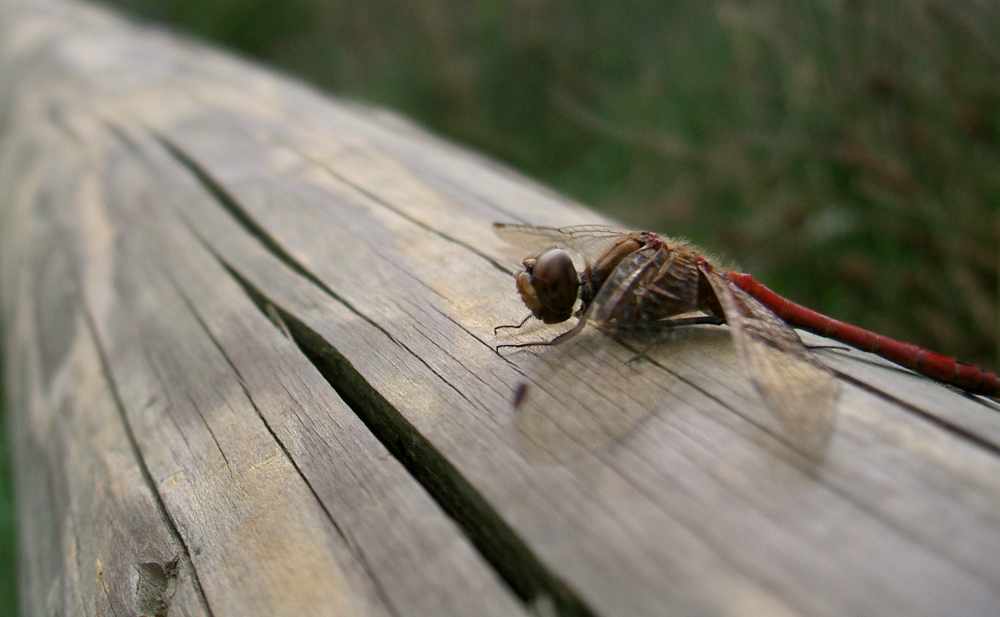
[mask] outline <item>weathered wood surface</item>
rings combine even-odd
[[[857,353],[824,352],[822,358],[843,375],[842,395],[821,457],[759,402],[722,328],[695,329],[653,352],[654,362],[624,363],[631,353],[613,343],[498,356],[491,328],[524,315],[509,277],[522,255],[492,236],[491,220],[565,224],[594,221],[595,215],[387,114],[334,101],[220,54],[71,3],[1,1],[0,6],[0,277],[6,375],[21,527],[23,611],[27,615],[478,615],[482,614],[705,615],[996,615],[1000,607],[1000,413],[993,407]],[[516,413],[510,406],[513,390],[527,378],[544,403]]]

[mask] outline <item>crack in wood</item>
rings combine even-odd
[[[830,368],[839,378],[883,399],[893,403],[910,412],[919,418],[956,437],[982,449],[995,456],[1000,456],[1000,447],[988,440],[978,435],[973,432],[936,415],[930,413],[865,381],[833,368]]]
[[[836,346],[825,350],[829,355],[854,362],[861,363],[883,370],[889,371],[910,377],[916,380],[937,385],[955,393],[988,409],[995,412],[1000,412],[1000,402],[985,396],[970,393],[948,384],[936,382],[930,378],[919,374],[902,366],[880,358],[863,357],[857,353],[852,355],[852,351],[866,352],[849,347]],[[886,400],[894,402],[900,402],[894,395],[872,384],[867,385],[873,388],[872,393],[880,395],[884,392]],[[839,376],[852,383],[862,380],[858,378],[847,376],[830,367]],[[907,403],[903,406],[918,407],[911,403]],[[928,413],[920,409],[920,414]]]
[[[467,366],[465,362],[432,337],[426,334],[422,329],[417,328],[414,330],[430,344],[450,359],[467,374],[502,399],[511,396],[500,391],[493,385],[484,379],[476,372]],[[416,317],[397,303],[396,307],[415,322],[419,323]],[[480,403],[479,407],[488,412],[488,409]],[[440,315],[444,313],[435,308]],[[404,301],[413,302],[404,298]]]
[[[471,244],[444,232],[398,208],[365,187],[337,172],[321,159],[301,149],[294,143],[280,139],[270,139],[271,143],[286,147],[295,152],[303,158],[322,169],[334,179],[351,188],[369,199],[377,205],[390,211],[418,227],[433,234],[447,242],[455,244],[476,255],[501,272],[510,275],[514,274],[511,270],[500,262]]]
[[[278,312],[304,354],[373,434],[456,523],[477,550],[528,606],[542,596],[550,598],[561,616],[596,617],[594,613],[570,586],[544,566],[529,547],[449,461],[356,371],[352,365],[330,344],[293,315],[265,296],[213,250],[213,255],[247,294],[257,308],[264,313],[268,305]]]
[[[334,178],[357,191],[378,205],[387,209],[415,225],[445,240],[461,247],[480,257],[499,271],[505,274],[512,275],[513,273],[510,269],[495,259],[466,242],[458,239],[406,213],[363,186],[338,173],[324,163],[315,161],[307,155],[304,155],[322,168]]]
[[[359,561],[373,584],[378,596],[393,616],[399,616],[403,614],[392,600],[366,555],[362,547],[340,524],[282,440],[278,436],[252,396],[244,378],[231,356],[211,330],[201,313],[183,289],[166,270],[163,270],[166,278],[177,293],[208,339],[220,353],[233,373],[244,395],[264,427],[302,480],[335,530]],[[255,303],[258,308],[267,315],[267,310]],[[275,324],[276,329],[282,330]]]
[[[169,512],[139,447],[138,442],[127,416],[126,408],[111,370],[107,352],[99,336],[97,327],[90,309],[85,300],[81,299],[80,310],[88,331],[99,357],[102,372],[115,404],[131,449],[146,483],[171,534],[184,552],[184,561],[190,568],[197,595],[207,615],[213,617],[214,613],[202,586],[197,569],[194,565],[190,550],[175,521]]]
[[[795,468],[871,517],[902,536],[932,552],[936,552],[935,547],[910,530],[895,523],[870,505],[861,500],[820,473],[809,453],[804,453],[791,442],[761,423],[755,420],[693,381],[654,360],[650,360],[658,369],[678,379],[731,412],[805,460],[806,464],[792,464]],[[886,394],[885,399],[899,405],[931,423],[936,425],[939,419],[903,401]],[[831,369],[842,379],[864,390],[875,389],[874,395],[879,393],[877,388],[850,376]],[[954,565],[975,578],[985,581],[979,573],[967,567],[965,563],[949,555],[943,555]],[[992,449],[992,445],[985,441],[985,448]],[[950,433],[946,427],[940,427]]]
[[[261,242],[264,247],[289,268],[315,285],[334,300],[365,321],[384,335],[393,343],[421,363],[443,383],[471,405],[476,406],[464,393],[427,362],[423,357],[393,335],[386,329],[333,290],[294,258],[265,230],[248,215],[235,198],[226,191],[211,175],[174,143],[164,136],[154,133],[154,137],[181,166],[189,171],[195,178],[234,219],[251,235]],[[221,262],[221,258],[214,249],[188,220],[182,216],[181,220],[202,245]],[[264,312],[267,317],[266,306]]]
[[[189,390],[185,390],[184,395],[197,414],[206,430],[211,438],[226,466],[228,472],[231,479],[235,480],[235,476],[232,469],[230,462],[215,432],[198,402]]]

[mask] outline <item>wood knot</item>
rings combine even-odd
[[[134,587],[135,597],[135,605],[138,615],[145,617],[167,617],[170,602],[175,592],[179,561],[179,557],[175,557],[166,563],[152,562],[139,563],[135,566],[136,578]]]

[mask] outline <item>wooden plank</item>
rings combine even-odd
[[[174,391],[211,399],[213,382],[224,384],[223,401],[239,409],[239,374],[255,400],[309,373],[320,391],[319,369],[373,433],[455,520],[483,557],[523,599],[568,614],[994,614],[1000,596],[1000,479],[995,438],[998,420],[977,403],[930,384],[925,395],[893,392],[909,380],[877,372],[854,358],[828,360],[864,384],[847,381],[819,455],[758,401],[721,328],[694,329],[653,353],[651,362],[625,363],[631,352],[608,341],[504,356],[494,353],[492,327],[523,315],[508,276],[521,256],[492,237],[488,222],[497,218],[569,225],[593,216],[399,122],[327,101],[297,86],[174,40],[101,20],[91,31],[60,32],[53,75],[73,75],[79,85],[45,88],[45,101],[71,115],[88,143],[115,143],[116,163],[108,191],[117,196],[104,216],[129,233],[119,244],[118,277],[91,278],[95,325],[116,382],[138,388],[158,365]],[[310,480],[322,476],[322,452],[289,448],[289,456]],[[545,404],[517,413],[508,404],[515,389],[527,379]],[[187,512],[181,537],[226,534],[196,529],[197,505],[164,500],[169,511]],[[262,315],[276,312],[315,366],[310,366]],[[141,423],[137,449],[156,463],[166,455]],[[128,329],[157,344],[155,362],[137,357]],[[124,406],[140,421],[143,395],[123,390]],[[97,40],[118,51],[114,54],[81,54]],[[251,440],[219,441],[243,458]],[[260,334],[271,344],[263,355],[245,350]],[[159,59],[152,72],[130,60],[148,55]],[[189,375],[183,358],[197,358],[203,374]],[[241,421],[254,417],[243,400]],[[279,346],[281,362],[266,363]]]
[[[81,169],[50,158],[35,162],[49,181],[15,200],[3,223],[21,235],[16,248],[24,250],[35,277],[21,277],[13,309],[6,316],[7,334],[5,355],[10,360],[6,383],[10,390],[10,431],[16,460],[32,463],[15,467],[22,538],[31,539],[22,546],[22,615],[116,615],[147,614],[210,615],[183,546],[147,480],[147,472],[122,419],[116,394],[104,373],[92,333],[78,313],[61,313],[42,308],[79,304],[79,283],[75,266],[81,256],[73,245],[60,252],[48,250],[73,236],[59,208],[93,179]],[[54,149],[63,143],[37,132],[35,139]],[[17,148],[6,151],[28,160],[27,152]]]
[[[58,195],[28,199],[34,226],[45,231],[46,237],[12,242],[13,251],[29,254],[32,274],[42,276],[50,269],[45,259],[67,265],[43,281],[51,295],[36,304],[68,309],[17,313],[42,316],[47,322],[12,339],[19,345],[59,359],[71,328],[78,328],[101,348],[101,361],[88,365],[100,376],[104,367],[150,484],[143,487],[160,499],[192,572],[200,574],[208,614],[385,615],[519,615],[522,606],[430,497],[385,450],[293,344],[272,327],[229,276],[174,218],[165,222],[157,197],[170,194],[129,147],[85,119],[69,117],[60,122],[58,138],[38,151],[66,155],[46,158],[71,162],[45,171],[39,186],[63,188]],[[60,540],[49,547],[50,561],[26,560],[40,568],[25,593],[28,607],[51,604],[49,589],[63,589],[68,597],[88,593],[92,578],[63,564],[72,554]],[[52,518],[26,524],[26,542],[43,544],[50,530],[75,521],[72,508],[61,503],[89,485],[74,465],[74,474],[51,472],[60,485],[25,503],[52,512]],[[104,569],[109,580],[107,595],[121,614],[136,614],[145,609],[127,601],[131,571]],[[23,455],[25,463],[66,453],[57,442],[37,438]],[[27,110],[17,119],[36,142],[51,129]],[[128,540],[133,544],[151,543],[156,527],[137,519]],[[67,399],[87,393],[78,377],[66,376],[62,396]],[[117,546],[106,544],[88,550],[106,561]],[[99,512],[110,507],[95,496],[80,507]],[[71,444],[81,457],[95,456],[86,440]],[[59,87],[49,90],[38,84],[31,94],[40,101]],[[83,597],[80,605],[64,603],[61,613],[90,606]],[[45,376],[52,361],[26,374]],[[111,520],[128,519],[129,511],[108,513]],[[86,410],[80,417],[90,424],[100,421]],[[89,510],[82,532],[97,522]],[[46,353],[49,344],[56,344],[58,353]]]
[[[134,260],[143,266],[127,270],[122,278],[146,289],[146,307],[130,306],[139,295],[121,292],[117,303],[126,314],[136,315],[141,339],[164,340],[159,349],[179,356],[187,374],[192,358],[216,357],[202,370],[199,382],[185,381],[163,389],[167,392],[196,392],[202,383],[239,385],[237,393],[246,397],[243,407],[257,412],[331,520],[376,584],[378,593],[394,612],[409,614],[517,614],[514,600],[428,496],[374,438],[294,345],[266,320],[224,270],[169,211],[161,212],[163,204],[148,197],[158,177],[135,150],[119,141],[120,150],[108,174],[109,198],[114,210],[108,217],[125,229],[134,245]],[[199,351],[175,352],[165,341],[198,339],[186,332],[189,327],[204,329]],[[164,305],[187,308],[187,326],[180,328],[181,315],[170,313],[157,328],[151,324],[164,313]],[[237,441],[246,444],[245,417]],[[274,533],[287,535],[288,523],[283,521]],[[287,506],[294,510],[304,506],[298,497]],[[162,190],[178,186],[167,182]],[[142,226],[131,222],[141,218]]]
[[[944,580],[975,610],[991,611],[996,573],[981,542],[997,542],[995,457],[921,423],[866,392],[846,388],[835,443],[820,472],[796,454],[744,382],[724,341],[702,337],[670,352],[671,374],[643,386],[651,398],[624,415],[632,422],[616,431],[629,439],[602,442],[598,452],[576,452],[555,470],[525,451],[524,419],[497,415],[527,369],[512,368],[481,343],[497,320],[489,306],[505,306],[519,316],[502,274],[482,263],[473,276],[462,271],[471,258],[464,248],[390,214],[364,196],[331,182],[319,169],[305,169],[288,181],[269,170],[256,177],[247,175],[245,158],[233,178],[215,178],[280,247],[293,247],[321,281],[401,343],[403,357],[371,358],[362,352],[371,346],[319,317],[305,322],[339,352],[473,483],[544,556],[594,607],[612,614],[655,614],[667,603],[683,610],[742,611],[749,604],[797,611],[866,613],[884,609],[936,612],[955,600],[938,593]],[[254,249],[219,244],[219,250],[270,299],[299,317],[322,299],[299,300],[288,277],[272,281],[263,256],[246,257]],[[211,147],[239,140],[235,134],[217,138],[225,119],[215,117],[171,134],[205,171],[227,168]],[[564,391],[580,390],[582,380],[607,386],[610,400],[580,396],[601,423],[621,414],[620,371],[597,366],[581,378],[565,374]],[[571,404],[553,412],[553,423],[567,419],[581,425],[571,441],[586,440],[590,420]],[[437,379],[451,385],[456,394],[440,393],[427,405],[422,384]],[[936,581],[926,594],[914,594],[911,582]],[[552,511],[559,512],[561,537],[553,538]],[[713,585],[696,584],[705,571],[713,572]],[[732,592],[719,606],[716,584]],[[401,384],[398,375],[403,366],[415,375]],[[981,530],[955,540],[956,528]],[[944,461],[927,455],[925,449],[947,453]],[[669,410],[666,417],[648,413],[653,406]],[[925,546],[935,540],[943,555]],[[585,558],[596,547],[600,561]],[[211,237],[235,237],[218,229]],[[418,367],[407,354],[431,365]],[[354,238],[351,252],[339,251]],[[604,567],[624,574],[611,578]],[[974,486],[963,495],[956,486]],[[322,238],[308,231],[323,228]],[[581,536],[592,545],[580,548]],[[682,564],[670,557],[685,554]]]
[[[936,526],[941,528],[942,534],[928,534],[931,540],[936,540],[939,546],[945,549],[950,549],[955,536],[946,532],[953,531],[961,527],[950,528],[946,527],[942,527],[941,522],[934,523],[936,519],[940,521],[943,518],[934,514],[941,505],[928,500],[926,495],[922,494],[921,490],[915,490],[912,494],[912,499],[920,501],[925,501],[926,513],[927,517],[934,520],[924,521],[910,521],[913,523],[920,523],[913,526],[916,530],[923,529],[924,522],[933,523],[932,528]],[[919,422],[913,422],[914,418],[903,417],[897,418],[903,423],[900,431],[892,431],[899,433],[905,433],[906,429],[915,430],[928,429]],[[764,410],[758,410],[753,414],[761,417],[755,419],[752,414],[750,418],[766,427],[770,425],[772,432],[774,422],[766,414],[766,410],[763,414],[759,413]],[[877,501],[885,489],[893,487],[887,486],[883,482],[881,486],[877,486],[870,491],[869,498],[873,501]],[[700,375],[711,374],[711,367],[707,366],[697,366],[697,371],[685,376],[691,379],[696,379]],[[972,551],[977,551],[976,544],[981,538],[974,534],[969,534],[965,536],[969,541],[964,547]],[[955,510],[957,515],[964,518],[963,516],[965,508],[964,504],[956,504],[948,506],[948,499],[942,499],[945,508]],[[978,518],[986,515],[988,520],[990,516],[990,506],[996,502],[990,501],[986,502],[987,508],[976,508],[980,511],[972,515],[973,518]],[[338,262],[342,265],[343,259],[338,260],[331,257],[324,256],[322,259],[310,259],[310,262],[323,264],[328,263],[334,263]],[[957,480],[955,478],[951,478],[942,483],[939,489],[943,497],[947,498],[951,488],[946,484]],[[856,470],[866,464],[874,464],[878,463],[878,459],[866,461],[858,461],[862,464],[853,463],[849,466],[852,471]],[[314,220],[310,222],[300,222],[297,224],[303,228],[317,229],[318,221]],[[200,126],[197,139],[202,142],[209,141],[210,138],[204,133],[205,126]],[[740,372],[730,367],[729,375],[727,377],[731,380],[736,380],[740,379]],[[295,238],[286,245],[288,246],[295,246],[301,250],[303,243],[300,238]],[[850,489],[852,478],[846,475],[843,479],[843,490]],[[422,251],[412,250],[418,243],[408,241],[400,243],[410,247],[413,253],[421,253]],[[282,201],[284,206],[289,207],[293,207],[297,204],[294,199]],[[449,289],[447,294],[443,294],[451,298],[458,296],[458,290],[453,289]],[[925,475],[924,470],[918,469],[915,473],[914,482]],[[719,390],[720,385],[730,388],[732,387],[725,384],[711,384],[710,391],[715,391]],[[247,178],[240,176],[236,181],[242,186],[249,184]],[[207,165],[213,169],[218,168],[219,161],[209,157],[212,162]],[[327,135],[327,143],[335,142],[336,136],[332,133]],[[420,270],[421,273],[432,272],[434,267],[430,264],[426,264],[428,268]],[[863,426],[858,428],[859,437],[863,437],[863,433],[869,428]],[[930,432],[927,439],[940,437],[947,438],[947,436],[938,436],[935,432]],[[409,262],[411,253],[407,251],[407,259],[399,259],[400,263]],[[344,160],[337,160],[341,173],[344,168]],[[985,481],[989,484],[989,477],[986,475],[982,475],[979,480],[981,482]],[[289,194],[284,191],[278,190],[273,190],[270,194]],[[747,398],[747,392],[744,387],[741,395],[740,400]],[[234,192],[238,195],[247,195],[252,189],[247,189],[247,192],[240,194],[237,188]],[[943,517],[944,525],[951,525],[952,523],[948,521],[948,517]],[[483,242],[478,245],[488,245],[489,241],[487,238],[482,238]],[[954,405],[961,405],[962,401],[956,399],[951,403]],[[904,508],[908,508],[913,507],[914,503],[904,503]],[[718,360],[709,354],[702,354],[710,357],[710,361],[715,362]],[[237,201],[244,204],[248,203],[246,199],[242,199],[238,198]],[[331,242],[329,238],[325,240],[334,246],[338,245],[335,241]],[[295,209],[295,217],[298,218],[301,210]],[[438,283],[441,279],[435,276],[433,283]],[[850,431],[842,429],[841,433],[849,435]],[[368,162],[370,165],[375,157],[368,157]],[[969,454],[975,459],[976,455],[975,450]],[[244,167],[253,167],[253,163],[247,165],[244,161]],[[488,335],[483,331],[480,338],[484,338]],[[891,414],[890,418],[883,422],[893,422]],[[875,451],[874,456],[881,456],[881,453]],[[339,290],[340,282],[338,279],[338,285],[333,287]],[[393,285],[380,285],[380,287],[393,287]],[[261,206],[259,211],[264,212],[265,208]],[[990,489],[990,493],[995,491],[995,486]],[[853,453],[847,458],[853,458],[855,453]],[[308,251],[304,251],[307,256],[311,253]],[[271,197],[271,202],[275,202],[275,198]],[[287,217],[289,212],[282,213]],[[217,119],[212,121],[218,125]],[[875,420],[882,420],[876,416]],[[860,402],[855,404],[860,407]],[[910,429],[910,426],[915,427],[915,429]],[[463,282],[468,278],[462,278]],[[272,229],[269,224],[268,229]],[[457,257],[455,261],[460,261]],[[436,287],[439,291],[441,287]],[[703,346],[703,342],[698,343]],[[392,261],[391,258],[386,261]],[[324,277],[324,281],[328,280]],[[870,471],[867,475],[871,475]],[[259,188],[255,187],[260,192]]]

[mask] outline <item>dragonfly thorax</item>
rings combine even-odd
[[[523,259],[524,270],[515,277],[518,292],[526,306],[531,310],[534,317],[546,323],[559,323],[570,318],[579,293],[580,277],[568,252],[563,249],[551,248],[534,257]]]

